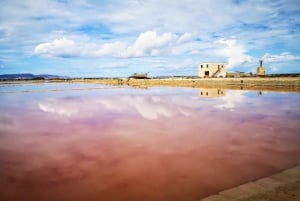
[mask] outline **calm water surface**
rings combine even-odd
[[[89,84],[66,84],[0,85],[0,200],[49,201],[194,201],[211,194],[276,172],[300,164],[300,93],[266,92],[212,89],[178,88],[160,88],[138,89],[124,87],[120,88]]]

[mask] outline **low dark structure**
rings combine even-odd
[[[149,73],[135,73],[130,76],[129,77],[129,78],[140,79],[148,79],[147,74]]]

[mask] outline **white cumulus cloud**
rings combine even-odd
[[[118,42],[118,41],[116,42],[108,43],[101,45],[103,46],[97,47],[90,47],[86,52],[85,56],[93,56],[100,57],[104,56],[121,57],[126,55],[124,55],[124,51],[127,47],[127,44],[122,42]],[[88,44],[87,46],[89,46]]]
[[[267,53],[262,57],[263,60],[267,62],[274,62],[287,61],[296,60],[300,59],[300,56],[296,56],[291,54],[292,53],[287,52],[283,52],[285,53],[282,53],[278,55],[274,55]]]
[[[235,39],[224,40],[226,39],[221,39],[217,41],[215,41],[215,43],[223,45],[225,45],[226,46],[216,51],[217,56],[218,55],[227,58],[228,62],[228,68],[232,68],[244,63],[249,62],[251,62],[251,56],[250,56],[246,54],[246,50],[244,46],[240,44],[239,45]]]
[[[39,55],[60,57],[73,56],[102,57],[106,56],[124,58],[136,57],[153,56],[158,56],[164,53],[171,52],[170,50],[171,48],[182,44],[191,41],[193,38],[192,34],[186,33],[179,35],[171,33],[167,33],[159,34],[154,31],[148,31],[140,34],[132,44],[124,42],[119,41],[109,42],[102,44],[94,44],[85,42],[75,41],[71,39],[63,38],[54,40],[50,42],[40,44],[35,47],[34,52]]]
[[[148,31],[148,32],[141,33],[139,37],[136,40],[133,45],[129,46],[127,49],[127,55],[125,56],[132,57],[137,57],[150,55],[151,56],[156,56],[159,54],[159,50],[169,45],[173,42],[175,42],[178,38],[178,36],[174,34],[170,33],[165,33],[159,36],[156,32],[152,31]]]
[[[56,39],[51,42],[43,43],[40,44],[35,47],[34,52],[34,53],[47,56],[59,56],[63,57],[74,56],[78,56],[80,53],[80,49],[76,43],[72,40],[66,38],[62,38],[60,39]]]

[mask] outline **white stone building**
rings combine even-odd
[[[207,62],[205,63],[200,63],[198,67],[199,67],[199,69],[198,76],[203,78],[206,77],[210,77],[208,78],[215,77],[226,77],[226,65],[225,63],[213,62]]]

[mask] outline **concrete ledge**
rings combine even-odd
[[[215,195],[210,196],[202,199],[199,201],[226,201],[230,200],[235,201],[290,201],[296,201],[300,200],[300,166],[292,168],[265,178],[259,179],[253,182],[251,182],[229,189],[222,191]]]
[[[214,195],[209,197],[208,197],[201,200],[202,201],[229,201],[231,200],[220,195]]]

